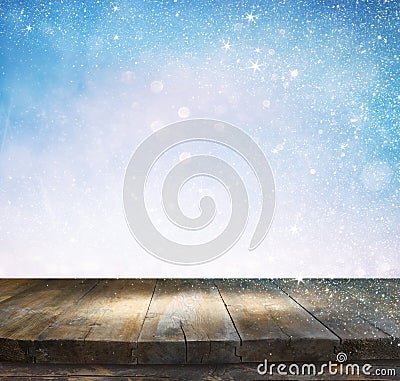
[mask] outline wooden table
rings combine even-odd
[[[225,376],[235,369],[244,375],[251,368],[255,378],[256,364],[267,359],[271,362],[317,362],[334,361],[338,352],[346,352],[349,361],[388,362],[398,368],[400,356],[400,280],[394,280],[231,280],[156,280],[152,279],[118,280],[20,280],[2,279],[0,285],[0,378],[39,372],[50,379],[59,371],[60,377],[103,377],[112,374],[116,377],[144,377],[146,372],[167,374],[187,370],[200,372],[198,379],[209,380],[210,369],[224,369]]]

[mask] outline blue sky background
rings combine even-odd
[[[0,276],[292,276],[399,276],[400,198],[400,125],[400,4],[395,1],[246,1],[240,2],[178,1],[51,1],[1,1],[0,11]],[[141,141],[163,125],[187,118],[210,118],[223,120],[241,128],[256,140],[267,156],[276,177],[277,201],[275,220],[265,241],[255,252],[247,253],[247,247],[257,216],[260,200],[256,181],[252,180],[244,164],[218,146],[188,145],[167,155],[153,177],[155,183],[148,188],[157,223],[163,227],[156,202],[163,174],[182,154],[213,153],[233,162],[244,172],[251,204],[248,231],[235,248],[214,262],[196,267],[182,267],[163,263],[145,253],[134,241],[125,223],[122,202],[123,175],[131,155]],[[225,205],[218,185],[203,183],[191,185],[194,192],[184,192],[182,203],[188,214],[199,199],[192,196],[198,188],[208,188]]]

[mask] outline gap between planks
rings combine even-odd
[[[140,332],[154,291],[155,280],[148,279],[142,280],[114,279],[110,280],[101,280],[95,289],[83,298],[38,337],[36,351],[41,362],[65,362],[133,364],[138,362],[135,353]],[[64,350],[59,350],[61,345]]]
[[[335,346],[340,342],[337,336],[333,334],[324,326],[285,294],[269,280],[243,279],[222,280],[216,280],[221,295],[241,338],[241,345],[238,349],[243,362],[254,361],[261,361],[266,358],[271,361],[311,360],[316,361],[328,360],[332,358]]]
[[[328,326],[324,324],[324,322],[319,319],[318,318],[317,316],[308,310],[300,303],[288,293],[277,283],[273,280],[272,283],[280,290],[291,299],[295,303],[309,314],[316,320],[318,321],[328,330],[334,335],[338,338],[339,342],[342,343],[342,338]]]
[[[273,282],[266,280],[258,280],[259,285],[253,280],[231,280],[232,286],[234,283],[239,284],[242,282],[249,293],[241,294],[241,287],[235,287],[238,291],[238,295],[229,292],[229,281],[216,280],[212,282],[211,280],[201,282],[193,279],[191,280],[153,280],[154,285],[148,289],[148,298],[141,306],[143,316],[136,340],[132,340],[131,344],[133,347],[129,356],[130,359],[139,358],[140,355],[149,357],[152,353],[145,354],[140,347],[146,340],[142,341],[140,340],[146,333],[149,333],[157,331],[158,327],[149,325],[154,317],[153,314],[162,316],[166,308],[171,317],[176,311],[178,314],[178,323],[177,327],[180,332],[181,337],[181,341],[177,340],[175,345],[183,345],[182,359],[176,363],[187,363],[208,361],[212,361],[211,354],[214,348],[214,354],[218,353],[221,346],[220,338],[216,337],[210,337],[208,326],[210,317],[214,315],[220,318],[225,314],[225,321],[229,323],[232,327],[230,334],[236,335],[237,339],[237,344],[234,339],[228,346],[221,348],[224,353],[219,360],[227,362],[228,351],[233,362],[259,361],[266,352],[265,348],[268,348],[275,343],[274,350],[277,350],[276,343],[277,337],[280,341],[279,345],[283,348],[282,343],[287,342],[289,346],[294,344],[292,337],[290,322],[286,317],[285,323],[276,324],[276,319],[277,315],[268,310],[270,305],[273,309],[273,303],[278,304],[284,304],[292,313],[295,313],[304,319],[308,316],[314,321],[313,325],[317,322],[328,331],[336,338],[338,343],[337,347],[333,347],[333,351],[329,353],[329,347],[325,347],[326,355],[340,349],[347,339],[347,348],[352,350],[354,346],[349,345],[349,335],[343,337],[340,330],[336,325],[328,324],[330,323],[318,308],[313,307],[311,296],[301,291],[309,289],[324,302],[325,294],[321,293],[320,284],[325,285],[333,290],[341,288],[344,293],[351,295],[352,291],[343,283],[333,280],[328,281],[324,280],[319,281],[315,280],[307,281],[307,285],[296,286],[294,281],[277,280]],[[243,310],[248,310],[247,313],[250,320],[254,320],[258,325],[261,334],[265,333],[264,327],[273,327],[276,337],[258,337],[257,340],[244,336],[240,327],[243,329],[243,324],[238,326],[237,313],[233,313],[232,303],[228,300],[236,300],[236,304]],[[40,331],[38,337],[40,337],[44,332],[49,330],[52,325],[56,325],[67,314],[83,301],[82,300],[92,293],[98,288],[99,280],[92,284],[88,282],[89,289],[82,290],[83,294],[77,298],[70,295],[79,295],[77,292],[69,294],[70,301],[74,300],[74,304],[63,303],[67,306],[63,312],[53,312],[52,322],[45,328]],[[365,321],[366,325],[385,335],[383,339],[390,336],[381,325],[371,320],[371,316],[370,306],[366,305],[362,310],[363,315],[358,316],[359,321]],[[333,299],[337,306],[337,310],[327,311],[334,316],[340,322],[340,307],[343,300],[342,294],[337,294]],[[256,320],[257,305],[264,306],[259,310],[264,313],[266,317],[270,317],[269,325],[260,325]],[[40,340],[33,340],[34,345],[30,349],[30,356],[33,357],[32,361],[36,361],[36,355],[42,344]],[[199,315],[201,326],[200,333],[193,330],[191,314]],[[84,343],[93,330],[99,330],[95,325],[102,320],[94,319],[94,326],[89,328],[83,339]],[[176,303],[176,300],[170,298],[162,302],[159,297],[163,295],[163,291],[168,297],[168,293],[182,299]],[[378,351],[387,347],[381,347],[376,349],[366,347],[367,355],[373,354],[382,355]],[[252,286],[256,291],[260,285],[262,291],[255,296],[252,296]],[[176,284],[186,284],[187,285],[177,292]],[[163,350],[166,353],[166,348],[172,343],[165,340]],[[367,345],[379,346],[379,340],[375,340]],[[348,317],[357,316],[354,311],[349,310]],[[365,302],[354,300],[354,306],[358,306]],[[268,298],[272,301],[268,304],[263,305],[263,301]],[[10,298],[0,303],[10,305]],[[151,359],[147,358],[141,364],[151,363]],[[363,340],[361,335],[355,342],[355,346],[360,345],[356,342]],[[254,313],[255,314],[251,315],[251,310],[252,302],[255,308]],[[148,345],[157,347],[155,339],[150,339],[154,342]],[[258,352],[252,348],[253,344],[258,345]],[[322,303],[322,312],[327,310],[327,307]],[[303,335],[297,339],[311,339]],[[190,285],[194,286],[195,293],[191,292]],[[53,299],[44,306],[51,306]],[[288,352],[282,352],[282,355],[288,356]],[[26,290],[16,295],[26,294]],[[203,306],[211,302],[211,307]],[[71,284],[77,283],[78,281],[71,280]],[[282,314],[286,314],[287,310],[282,310]],[[223,293],[229,297],[227,301]],[[16,322],[10,321],[11,326]],[[200,339],[196,341],[198,335],[200,335]],[[52,350],[61,350],[57,347]],[[189,301],[192,306],[188,306]],[[168,323],[165,328],[169,328]],[[105,344],[109,349],[109,344]],[[392,298],[396,299],[395,294]],[[351,304],[348,300],[346,303]],[[41,282],[45,284],[47,281]],[[217,284],[221,284],[220,288]],[[32,289],[39,288],[37,286]],[[215,290],[211,290],[214,286]],[[180,296],[183,292],[184,296]],[[61,310],[59,306],[57,310]],[[370,316],[367,320],[366,316]],[[172,305],[167,304],[172,302]],[[300,350],[298,353],[302,354]]]
[[[385,359],[400,359],[400,348],[398,323],[389,320],[385,315],[391,313],[398,322],[398,314],[399,310],[396,304],[388,304],[384,313],[371,310],[370,303],[365,303],[358,297],[351,295],[346,287],[339,287],[341,282],[346,282],[346,280],[330,279],[308,279],[296,284],[294,280],[278,279],[274,282],[300,305],[312,314],[339,337],[341,341],[335,352],[343,351],[354,360],[360,360],[380,358]],[[368,300],[373,300],[373,290],[363,287],[363,292]],[[382,323],[388,324],[385,326],[394,330],[390,336],[386,329],[382,329]],[[351,279],[350,284],[356,286],[363,280]],[[393,285],[392,294],[398,292]]]
[[[236,331],[240,341],[240,347],[242,346],[243,342],[239,331],[237,328],[232,316],[224,299],[219,288],[217,283],[214,280],[214,284],[217,290],[228,314],[231,320],[232,324]],[[237,352],[237,348],[235,348],[235,356],[239,357],[241,363],[243,361],[242,356],[238,355]]]
[[[159,280],[138,341],[138,360],[140,364],[161,363],[170,363],[174,364],[212,362],[218,363],[225,362],[241,362],[235,354],[235,348],[241,343],[236,330],[233,325],[216,287],[210,280],[182,279]]]

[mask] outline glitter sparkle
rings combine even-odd
[[[400,276],[400,75],[400,22],[398,2],[360,0],[336,7],[323,0],[260,2],[197,2],[102,1],[3,1],[0,7],[0,234],[1,276],[100,276],[158,276],[323,277],[385,277]],[[149,204],[154,195],[154,220],[170,226],[157,212],[163,208],[157,202],[163,177],[171,166],[188,152],[193,156],[210,152],[233,164],[247,186],[251,208],[245,234],[235,247],[215,263],[193,268],[160,267],[156,259],[146,262],[128,231],[121,206],[121,184],[127,164],[135,148],[153,132],[168,124],[189,118],[208,118],[225,121],[239,127],[256,140],[269,160],[275,176],[277,204],[274,220],[263,244],[249,256],[247,246],[261,208],[258,184],[242,158],[229,153],[225,147],[190,144],[165,156],[165,163],[155,167],[154,184],[149,185]],[[198,214],[198,189],[210,189],[222,206],[217,202],[216,228],[222,230],[229,218],[229,196],[208,178],[184,189],[181,202],[188,214]]]

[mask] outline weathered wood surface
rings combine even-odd
[[[380,329],[395,338],[400,338],[400,282],[393,282],[393,280],[369,279],[361,279],[356,282],[349,280],[335,280],[331,282],[351,297],[349,298],[358,300],[362,305],[362,311],[363,317],[376,327]]]
[[[335,348],[340,342],[339,338],[292,300],[280,290],[270,280],[228,280],[226,281],[217,281],[218,288],[239,333],[242,342],[238,353],[244,362],[251,361],[261,361],[266,358],[271,361],[286,361],[295,358],[299,361],[304,360],[316,360],[331,359]]]
[[[386,306],[386,312],[380,311],[381,306],[370,304],[369,299],[374,300],[373,293],[370,288],[364,287],[363,299],[347,286],[344,281],[326,280],[306,280],[302,282],[298,282],[291,280],[276,280],[276,284],[300,305],[338,336],[342,341],[336,349],[337,352],[344,351],[352,358],[361,360],[374,358],[389,359],[400,359],[400,349],[398,332],[393,325],[393,321],[389,321],[386,314],[399,314],[399,308],[394,303]],[[394,336],[386,332],[383,328],[386,324],[381,322],[386,322],[391,325]],[[351,280],[350,284],[357,284],[358,280]],[[392,293],[396,293],[396,289],[392,289]]]
[[[126,364],[137,362],[134,352],[146,313],[153,294],[156,280],[103,280],[89,293],[82,298],[55,322],[38,336],[34,354],[37,362],[68,363],[79,361],[83,363]],[[60,350],[61,346],[67,350]]]
[[[266,358],[270,361],[324,361],[335,360],[335,353],[345,351],[350,360],[400,359],[400,312],[399,308],[400,280],[306,280],[299,282],[292,280],[125,280],[91,280],[0,280],[0,361],[57,364],[147,364],[230,364],[262,361]]]
[[[30,279],[0,279],[0,302],[10,298],[34,286],[40,282],[40,280]]]
[[[175,365],[136,365],[126,366],[108,365],[104,366],[94,365],[71,365],[33,364],[29,365],[19,364],[0,364],[0,380],[25,380],[32,380],[75,381],[79,380],[88,381],[140,381],[178,380],[183,381],[253,381],[270,379],[277,380],[349,380],[398,380],[400,376],[400,361],[374,361],[368,362],[373,365],[370,376],[332,375],[325,373],[321,375],[310,375],[288,376],[280,375],[275,372],[273,376],[257,374],[257,363],[223,364],[197,364]],[[377,369],[394,370],[396,375],[379,376],[375,375]],[[315,363],[319,368],[322,363]],[[365,364],[358,362],[360,367]],[[300,367],[304,363],[297,363]]]
[[[15,296],[4,301],[0,305],[0,361],[32,361],[33,341],[37,339],[41,332],[54,322],[60,315],[64,313],[95,286],[98,281],[92,280],[50,280],[41,282],[35,286],[24,291]]]
[[[139,363],[201,363],[240,362],[240,358],[235,355],[235,350],[240,344],[240,339],[227,311],[215,286],[210,280],[160,280],[157,285],[151,305],[143,325],[138,344],[138,353]]]

